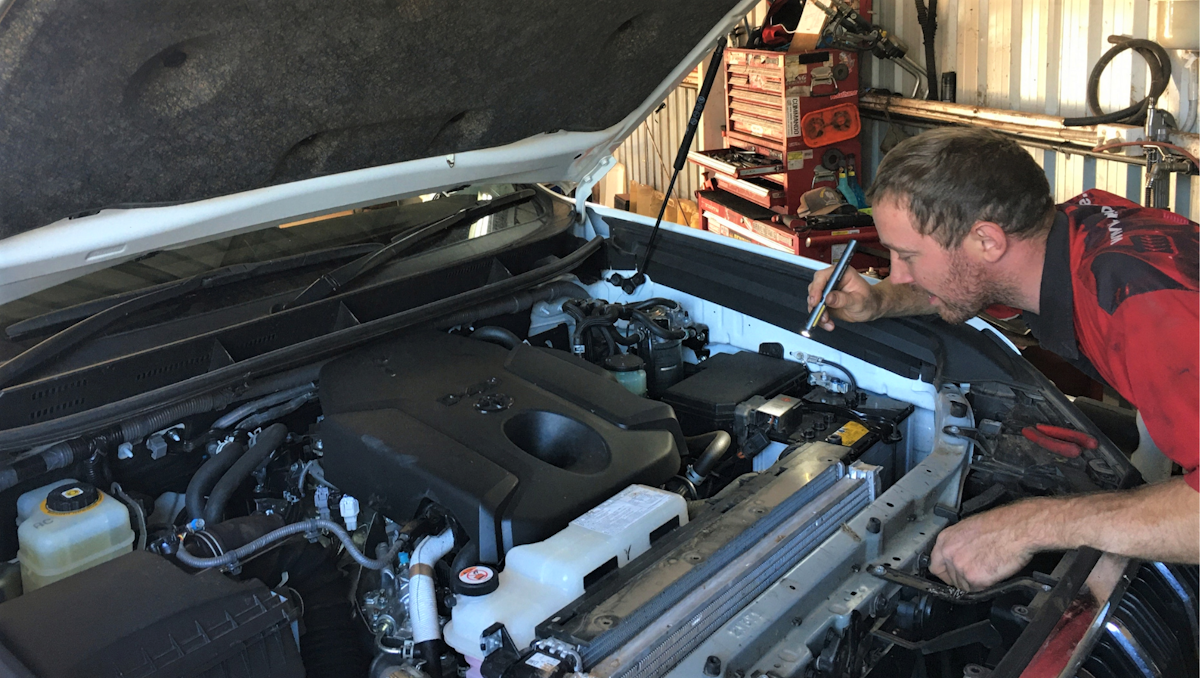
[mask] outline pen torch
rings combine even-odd
[[[806,338],[811,336],[811,332],[817,325],[826,310],[826,299],[829,294],[836,289],[840,281],[849,267],[849,263],[856,249],[857,240],[850,240],[847,244],[845,250],[834,266],[832,274],[824,286],[819,302],[812,310],[803,330],[800,334]]]

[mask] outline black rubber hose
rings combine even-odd
[[[495,326],[486,326],[475,329],[469,337],[476,339],[499,345],[511,350],[522,343],[520,338],[514,333],[506,328]]]
[[[642,310],[654,306],[665,306],[672,309],[679,309],[680,305],[677,301],[665,298],[657,297],[626,305],[635,309]]]
[[[457,576],[462,570],[479,563],[480,552],[478,544],[475,540],[470,540],[459,549],[452,562],[452,572],[453,576]]]
[[[615,343],[625,346],[635,346],[640,340],[637,335],[627,336],[621,335],[614,326],[606,326],[603,329]]]
[[[939,88],[936,70],[936,45],[935,41],[937,24],[936,22],[937,0],[929,0],[928,9],[923,0],[915,0],[918,23],[922,29],[926,66],[926,76],[928,81],[927,94],[927,100],[939,101]]]
[[[207,524],[220,522],[223,516],[226,504],[238,487],[282,444],[288,433],[286,426],[282,424],[273,424],[259,433],[253,445],[238,459],[213,487],[203,513],[203,518]]]
[[[1130,39],[1119,43],[1102,55],[1090,73],[1087,85],[1087,101],[1089,109],[1094,115],[1089,117],[1067,118],[1063,120],[1063,126],[1083,126],[1119,123],[1138,125],[1143,124],[1150,100],[1160,97],[1170,82],[1171,66],[1169,55],[1162,47],[1153,41],[1140,39]],[[1151,84],[1148,96],[1141,101],[1124,109],[1110,113],[1104,113],[1099,102],[1099,86],[1101,75],[1113,58],[1127,49],[1134,49],[1144,58],[1151,72]]]
[[[533,289],[516,293],[508,297],[490,302],[439,318],[432,323],[435,328],[445,329],[483,319],[528,311],[537,301],[550,301],[566,297],[573,298],[589,298],[587,290],[577,283],[563,280],[549,283]]]
[[[680,330],[673,330],[664,328],[653,320],[651,317],[641,310],[633,310],[631,314],[631,319],[636,321],[647,329],[651,333],[663,339],[672,340],[681,340],[687,337],[686,331]]]
[[[705,478],[730,449],[733,440],[730,434],[722,430],[718,430],[685,439],[690,449],[695,444],[705,446],[703,451],[692,465],[692,471],[698,476]]]
[[[185,496],[185,505],[190,519],[200,519],[204,518],[205,498],[218,481],[245,452],[246,448],[243,444],[237,441],[231,441],[204,463],[196,472],[188,483]]]
[[[425,661],[424,671],[432,678],[443,678],[443,674],[440,655],[441,655],[440,647],[441,643],[437,640],[432,640],[419,643],[416,645],[416,649],[419,654]]]

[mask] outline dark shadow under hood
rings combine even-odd
[[[735,4],[734,0],[606,0],[599,2],[474,2],[467,0],[235,0],[217,3],[188,0],[14,0],[0,18],[0,239],[70,216],[109,207],[193,201],[298,180],[415,159],[498,146],[550,131],[598,131],[616,124],[643,102]]]

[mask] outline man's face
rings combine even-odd
[[[913,284],[926,292],[941,317],[949,323],[963,323],[987,307],[1004,299],[1003,292],[987,278],[986,269],[981,262],[974,261],[961,244],[953,249],[943,248],[933,237],[919,233],[908,210],[893,199],[885,199],[872,209],[872,213],[881,241],[891,252],[890,280],[894,284]]]

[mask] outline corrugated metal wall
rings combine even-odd
[[[957,102],[1059,116],[1086,116],[1086,83],[1092,66],[1109,47],[1108,36],[1155,37],[1151,20],[1152,0],[938,0],[937,72],[957,72]],[[1064,200],[1091,188],[1100,188],[1142,203],[1143,169],[1135,165],[1031,148],[1030,153],[1046,171],[1057,200]],[[1113,59],[1101,81],[1100,102],[1107,112],[1121,108],[1144,97],[1149,78],[1141,58],[1128,51]],[[909,47],[909,54],[919,63],[924,63],[922,36],[912,0],[876,1],[875,21],[893,30]],[[893,65],[872,59],[868,74],[872,85],[911,95],[915,82],[912,76]],[[1172,184],[1171,206],[1195,221],[1200,219],[1197,181],[1179,175]],[[887,127],[885,123],[865,124],[864,150],[873,166],[878,160],[878,142]],[[1173,113],[1181,111],[1178,91],[1173,83],[1160,104]],[[1196,88],[1194,70],[1189,74],[1176,57],[1173,78],[1180,77]]]
[[[670,180],[673,163],[687,123],[696,102],[698,88],[694,76],[687,79],[669,95],[662,107],[650,115],[620,147],[615,154],[617,161],[625,164],[625,177],[627,182],[639,182],[664,192]],[[701,183],[699,166],[688,162],[678,179],[673,196],[692,200]],[[699,134],[692,144],[693,151],[699,147]]]
[[[937,73],[953,70],[958,76],[957,102],[1007,109],[1066,116],[1086,115],[1086,82],[1092,64],[1110,47],[1106,38],[1115,34],[1154,38],[1150,19],[1152,0],[938,0]],[[696,97],[695,85],[683,85],[669,96],[665,107],[650,117],[617,151],[617,159],[625,165],[627,178],[664,190],[669,180],[669,169]],[[1144,170],[1139,166],[1032,148],[1030,152],[1048,174],[1056,199],[1063,200],[1095,186],[1140,202]],[[1149,80],[1140,58],[1127,51],[1113,60],[1101,82],[1101,103],[1110,111],[1142,98]],[[891,30],[909,45],[909,55],[919,63],[925,62],[920,32],[913,0],[875,0],[875,21]],[[915,82],[912,76],[892,64],[869,58],[868,81],[875,86],[911,95]],[[1172,186],[1172,207],[1194,220],[1200,220],[1199,182],[1178,176]],[[871,167],[879,161],[878,145],[888,125],[865,121],[863,144]],[[690,198],[700,182],[698,169],[690,164],[681,175],[676,195]],[[1180,112],[1179,94],[1174,84],[1167,91],[1163,104],[1171,112]],[[1174,70],[1196,87],[1194,70],[1188,73],[1177,59]],[[756,26],[762,14],[761,6],[749,19]]]

